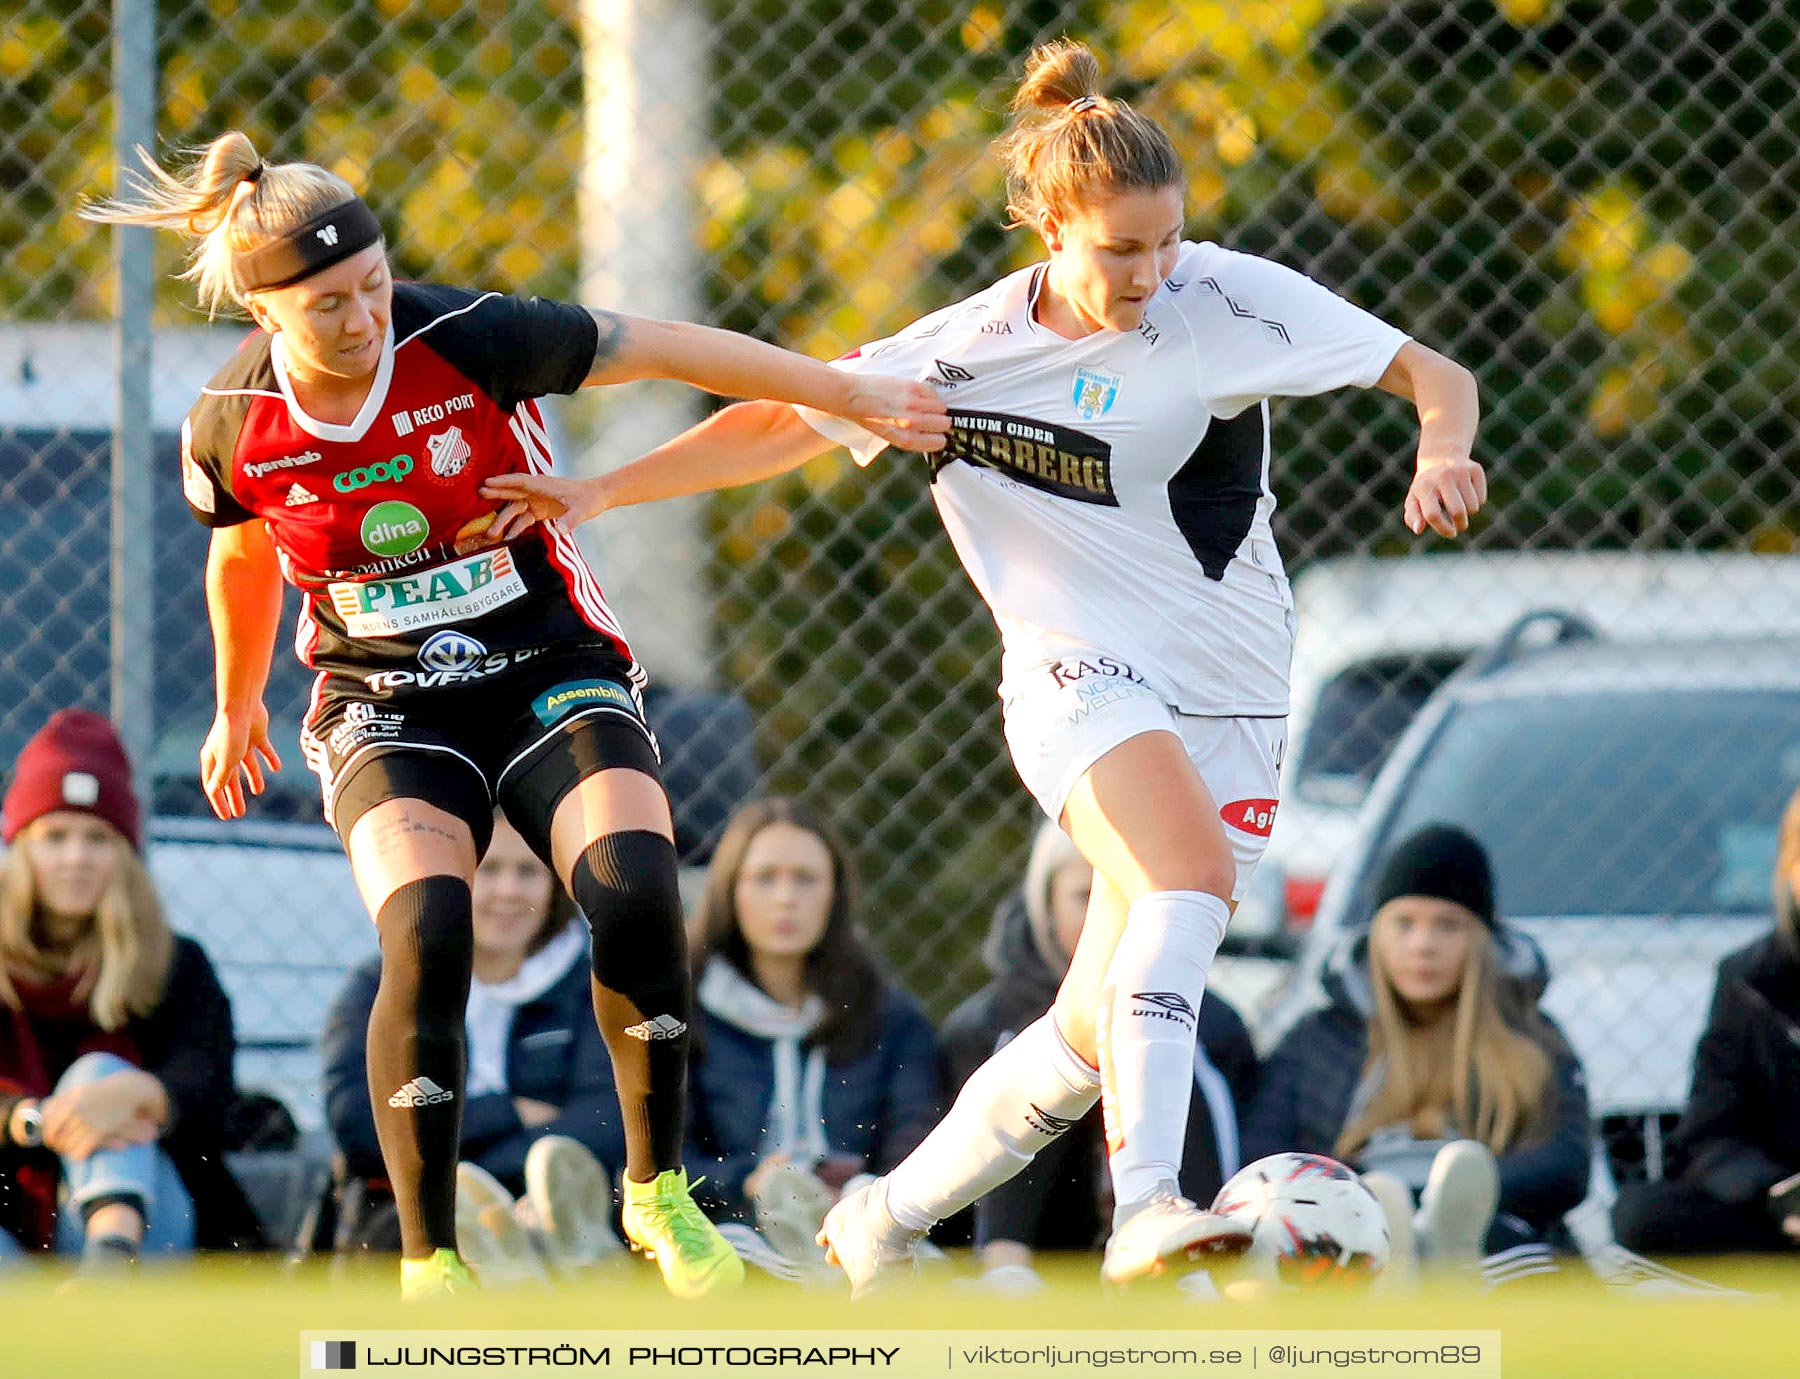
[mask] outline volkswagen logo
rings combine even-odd
[[[460,632],[445,629],[434,634],[424,642],[418,653],[418,660],[425,669],[443,672],[464,672],[475,668],[489,654],[487,649],[479,640]]]

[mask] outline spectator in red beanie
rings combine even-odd
[[[90,814],[108,824],[137,850],[142,848],[141,807],[132,786],[130,763],[111,723],[101,715],[85,709],[63,709],[54,714],[20,751],[0,811],[0,837],[10,847],[21,831],[36,820],[55,811]]]
[[[248,1204],[223,1165],[225,1111],[232,1100],[234,1040],[229,1003],[202,948],[167,926],[142,857],[142,812],[122,745],[108,720],[83,709],[58,711],[21,751],[0,808],[0,836],[8,848],[0,863],[0,1260],[32,1249],[76,1255],[95,1266],[136,1260],[140,1254],[255,1243],[257,1232]]]

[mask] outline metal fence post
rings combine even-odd
[[[112,449],[110,557],[111,584],[110,709],[144,788],[149,787],[155,736],[152,619],[154,606],[152,542],[146,540],[152,503],[151,338],[154,282],[151,231],[142,227],[114,228],[117,307],[115,322],[115,386]],[[116,0],[113,13],[114,174],[119,184],[135,159],[135,147],[154,147],[156,0]]]
[[[696,320],[702,316],[695,236],[697,171],[703,159],[707,69],[704,15],[692,0],[585,0],[582,12],[586,120],[581,183],[581,299],[594,305],[659,319]],[[695,686],[713,680],[710,601],[702,577],[708,555],[701,500],[682,500],[637,508],[627,526],[579,534],[640,658],[655,677]],[[665,383],[640,383],[606,390],[598,433],[578,464],[589,471],[611,468],[680,433],[702,415],[693,390]]]

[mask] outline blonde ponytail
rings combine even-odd
[[[264,245],[356,195],[354,189],[340,176],[310,163],[265,164],[248,136],[234,129],[197,151],[192,165],[179,175],[166,170],[141,148],[137,150],[145,171],[127,171],[125,193],[81,207],[82,218],[98,223],[143,225],[174,231],[198,240],[182,277],[196,283],[201,304],[212,315],[229,302],[244,305],[246,297],[233,270],[234,257]]]

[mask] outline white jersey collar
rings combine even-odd
[[[1065,338],[1036,320],[1036,306],[1041,297],[1049,269],[1048,261],[1021,271],[1018,276],[1022,279],[1023,291],[1022,315],[1025,329],[1035,338],[1044,342],[1071,348],[1078,348],[1093,343],[1095,339],[1132,333],[1101,329],[1078,339]],[[1167,284],[1167,280],[1159,284],[1146,305],[1146,320],[1150,311],[1166,298]]]
[[[271,339],[271,362],[278,385],[294,423],[304,432],[318,439],[333,442],[356,442],[363,438],[383,409],[393,374],[395,343],[391,319],[385,331],[373,384],[356,417],[347,425],[332,424],[315,419],[303,409],[296,399],[288,373],[282,336],[276,332]]]
[[[1047,279],[1049,264],[1045,262],[1026,270],[1023,275],[1023,316],[1025,327],[1034,338],[1050,343],[1065,345],[1079,343],[1067,339],[1046,327],[1036,319],[1036,307]]]

